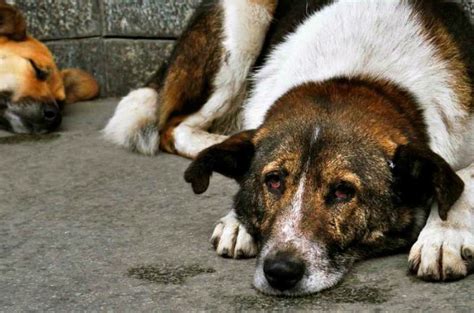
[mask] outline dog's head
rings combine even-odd
[[[207,190],[210,174],[215,171],[239,181],[240,189],[235,199],[235,207],[241,220],[256,239],[260,249],[254,283],[256,288],[268,294],[281,295],[298,295],[312,293],[333,286],[339,282],[354,261],[362,257],[391,252],[404,248],[415,239],[425,220],[429,202],[434,198],[438,203],[440,215],[445,219],[448,209],[462,193],[463,184],[446,162],[432,151],[407,142],[405,137],[391,129],[392,121],[376,110],[372,115],[362,108],[365,102],[382,101],[379,96],[360,88],[345,96],[321,95],[322,90],[303,87],[294,90],[281,98],[273,107],[260,128],[235,135],[226,141],[203,151],[186,171],[185,177],[197,194]],[[343,94],[342,90],[335,94]]]
[[[28,35],[26,31],[26,23],[22,14],[14,7],[0,0],[0,126],[16,133],[42,133],[55,130],[61,122],[61,110],[64,103],[68,101],[71,96],[81,100],[93,97],[98,94],[98,85],[90,75],[79,70],[60,72],[55,64],[53,56],[45,45]],[[78,90],[83,94],[79,98],[74,95]]]

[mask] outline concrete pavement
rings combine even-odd
[[[145,157],[125,151],[103,141],[98,132],[112,113],[117,100],[110,99],[71,105],[67,109],[61,131],[52,135],[29,137],[0,133],[0,312],[41,311],[177,311],[182,312],[207,310],[221,312],[274,310],[283,311],[306,310],[397,311],[411,309],[438,311],[474,311],[473,275],[459,282],[440,284],[422,282],[407,275],[406,254],[370,260],[359,263],[342,284],[334,289],[311,297],[286,299],[263,296],[251,287],[255,260],[228,260],[217,257],[208,241],[215,222],[228,211],[236,185],[221,176],[214,176],[207,194],[195,196],[181,177],[188,161],[179,157],[163,154],[153,157]]]

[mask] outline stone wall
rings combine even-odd
[[[466,12],[467,12],[471,19],[471,23],[473,23],[474,25],[474,1],[472,0],[461,0],[461,2]]]
[[[170,54],[174,43],[201,0],[11,0],[10,2],[21,8],[27,19],[30,33],[47,44],[55,55],[58,64],[61,68],[72,67],[79,67],[91,72],[95,75],[101,84],[102,96],[122,96],[130,90],[141,85],[160,65]]]
[[[9,0],[22,9],[27,18],[30,32],[49,46],[55,55],[59,67],[80,67],[95,74],[102,87],[102,96],[122,96],[130,90],[141,85],[159,66],[170,54],[174,43],[201,0]],[[474,22],[474,0],[455,0],[462,3]]]

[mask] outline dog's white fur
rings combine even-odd
[[[158,117],[159,102],[157,91],[151,88],[142,88],[133,91],[123,98],[117,106],[114,114],[103,131],[104,137],[109,141],[123,147],[134,150],[146,155],[153,155],[157,153],[159,148]]]
[[[1,50],[0,51],[0,91],[16,91],[20,89],[19,87],[23,83],[17,79],[19,78],[11,73],[15,73],[15,70],[11,68],[14,63],[17,68],[21,63],[24,67],[28,66],[28,61],[20,57],[14,55],[8,54]],[[14,99],[17,95],[13,95]]]
[[[4,116],[8,121],[14,132],[20,134],[24,134],[29,133],[28,129],[25,127],[20,118],[16,115],[10,112],[6,112]]]
[[[465,190],[461,197],[450,210],[447,221],[442,221],[439,216],[437,205],[434,205],[429,216],[425,227],[420,234],[418,240],[413,246],[410,252],[409,259],[418,276],[436,280],[444,279],[454,275],[458,277],[465,276],[474,263],[474,163],[472,165],[458,172],[457,173],[465,183]]]
[[[222,218],[216,226],[211,237],[211,241],[215,246],[216,250],[219,255],[225,256],[233,258],[252,257],[256,256],[257,252],[257,247],[252,237],[245,228],[245,226],[240,223],[234,210],[231,210],[226,216]]]

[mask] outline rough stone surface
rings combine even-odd
[[[470,17],[472,23],[474,24],[474,1],[472,0],[461,0],[461,2],[463,6],[464,9]]]
[[[98,38],[89,38],[89,39],[58,41],[47,42],[47,45],[50,49],[55,57],[56,62],[59,68],[62,69],[73,67],[78,67],[91,73],[98,81],[101,87],[101,94],[104,95],[110,94],[106,84],[107,80],[107,71],[106,71],[108,63],[104,61],[104,57],[107,55],[104,41]]]
[[[104,41],[105,49],[105,54],[103,54],[103,62],[106,67],[106,80],[104,87],[107,91],[107,95],[118,96],[122,95],[135,88],[142,86],[170,55],[174,44],[173,40],[139,40],[109,39]]]
[[[60,69],[71,67],[79,67],[93,74],[101,85],[101,96],[121,96],[133,89],[142,86],[170,55],[175,41],[171,40],[136,40],[110,39],[102,40],[98,38],[91,38],[87,39],[47,42],[47,44],[55,56],[56,61]]]
[[[162,0],[146,0],[142,1],[122,0],[103,0],[104,14],[104,35],[126,37],[134,36],[141,37],[155,37],[166,38],[179,36],[201,0],[180,0],[176,1]]]
[[[191,312],[207,310],[218,312],[251,311],[282,311],[286,312],[323,310],[364,312],[369,311],[391,311],[472,312],[474,301],[472,294],[474,275],[454,283],[426,283],[407,275],[407,255],[400,255],[369,260],[358,264],[341,285],[327,292],[304,298],[274,298],[261,295],[251,287],[256,260],[230,260],[217,257],[208,241],[215,222],[229,210],[236,185],[224,177],[215,175],[206,194],[196,197],[181,176],[189,161],[163,153],[155,157],[145,157],[122,150],[103,141],[98,131],[112,114],[117,100],[102,100],[97,102],[79,103],[66,107],[66,114],[61,132],[52,135],[29,138],[0,132],[0,312],[95,312],[100,311],[137,312]]]
[[[100,36],[102,33],[102,16],[99,4],[99,0],[36,0],[15,0],[7,2],[13,3],[19,7],[25,14],[29,28],[29,32],[39,39],[44,40]]]
[[[25,12],[31,33],[36,37],[43,40],[90,37],[95,36],[120,37],[175,38],[180,35],[196,8],[202,0],[146,0],[142,1],[130,0],[63,0],[59,1],[51,0],[9,0],[8,2],[16,5]]]

